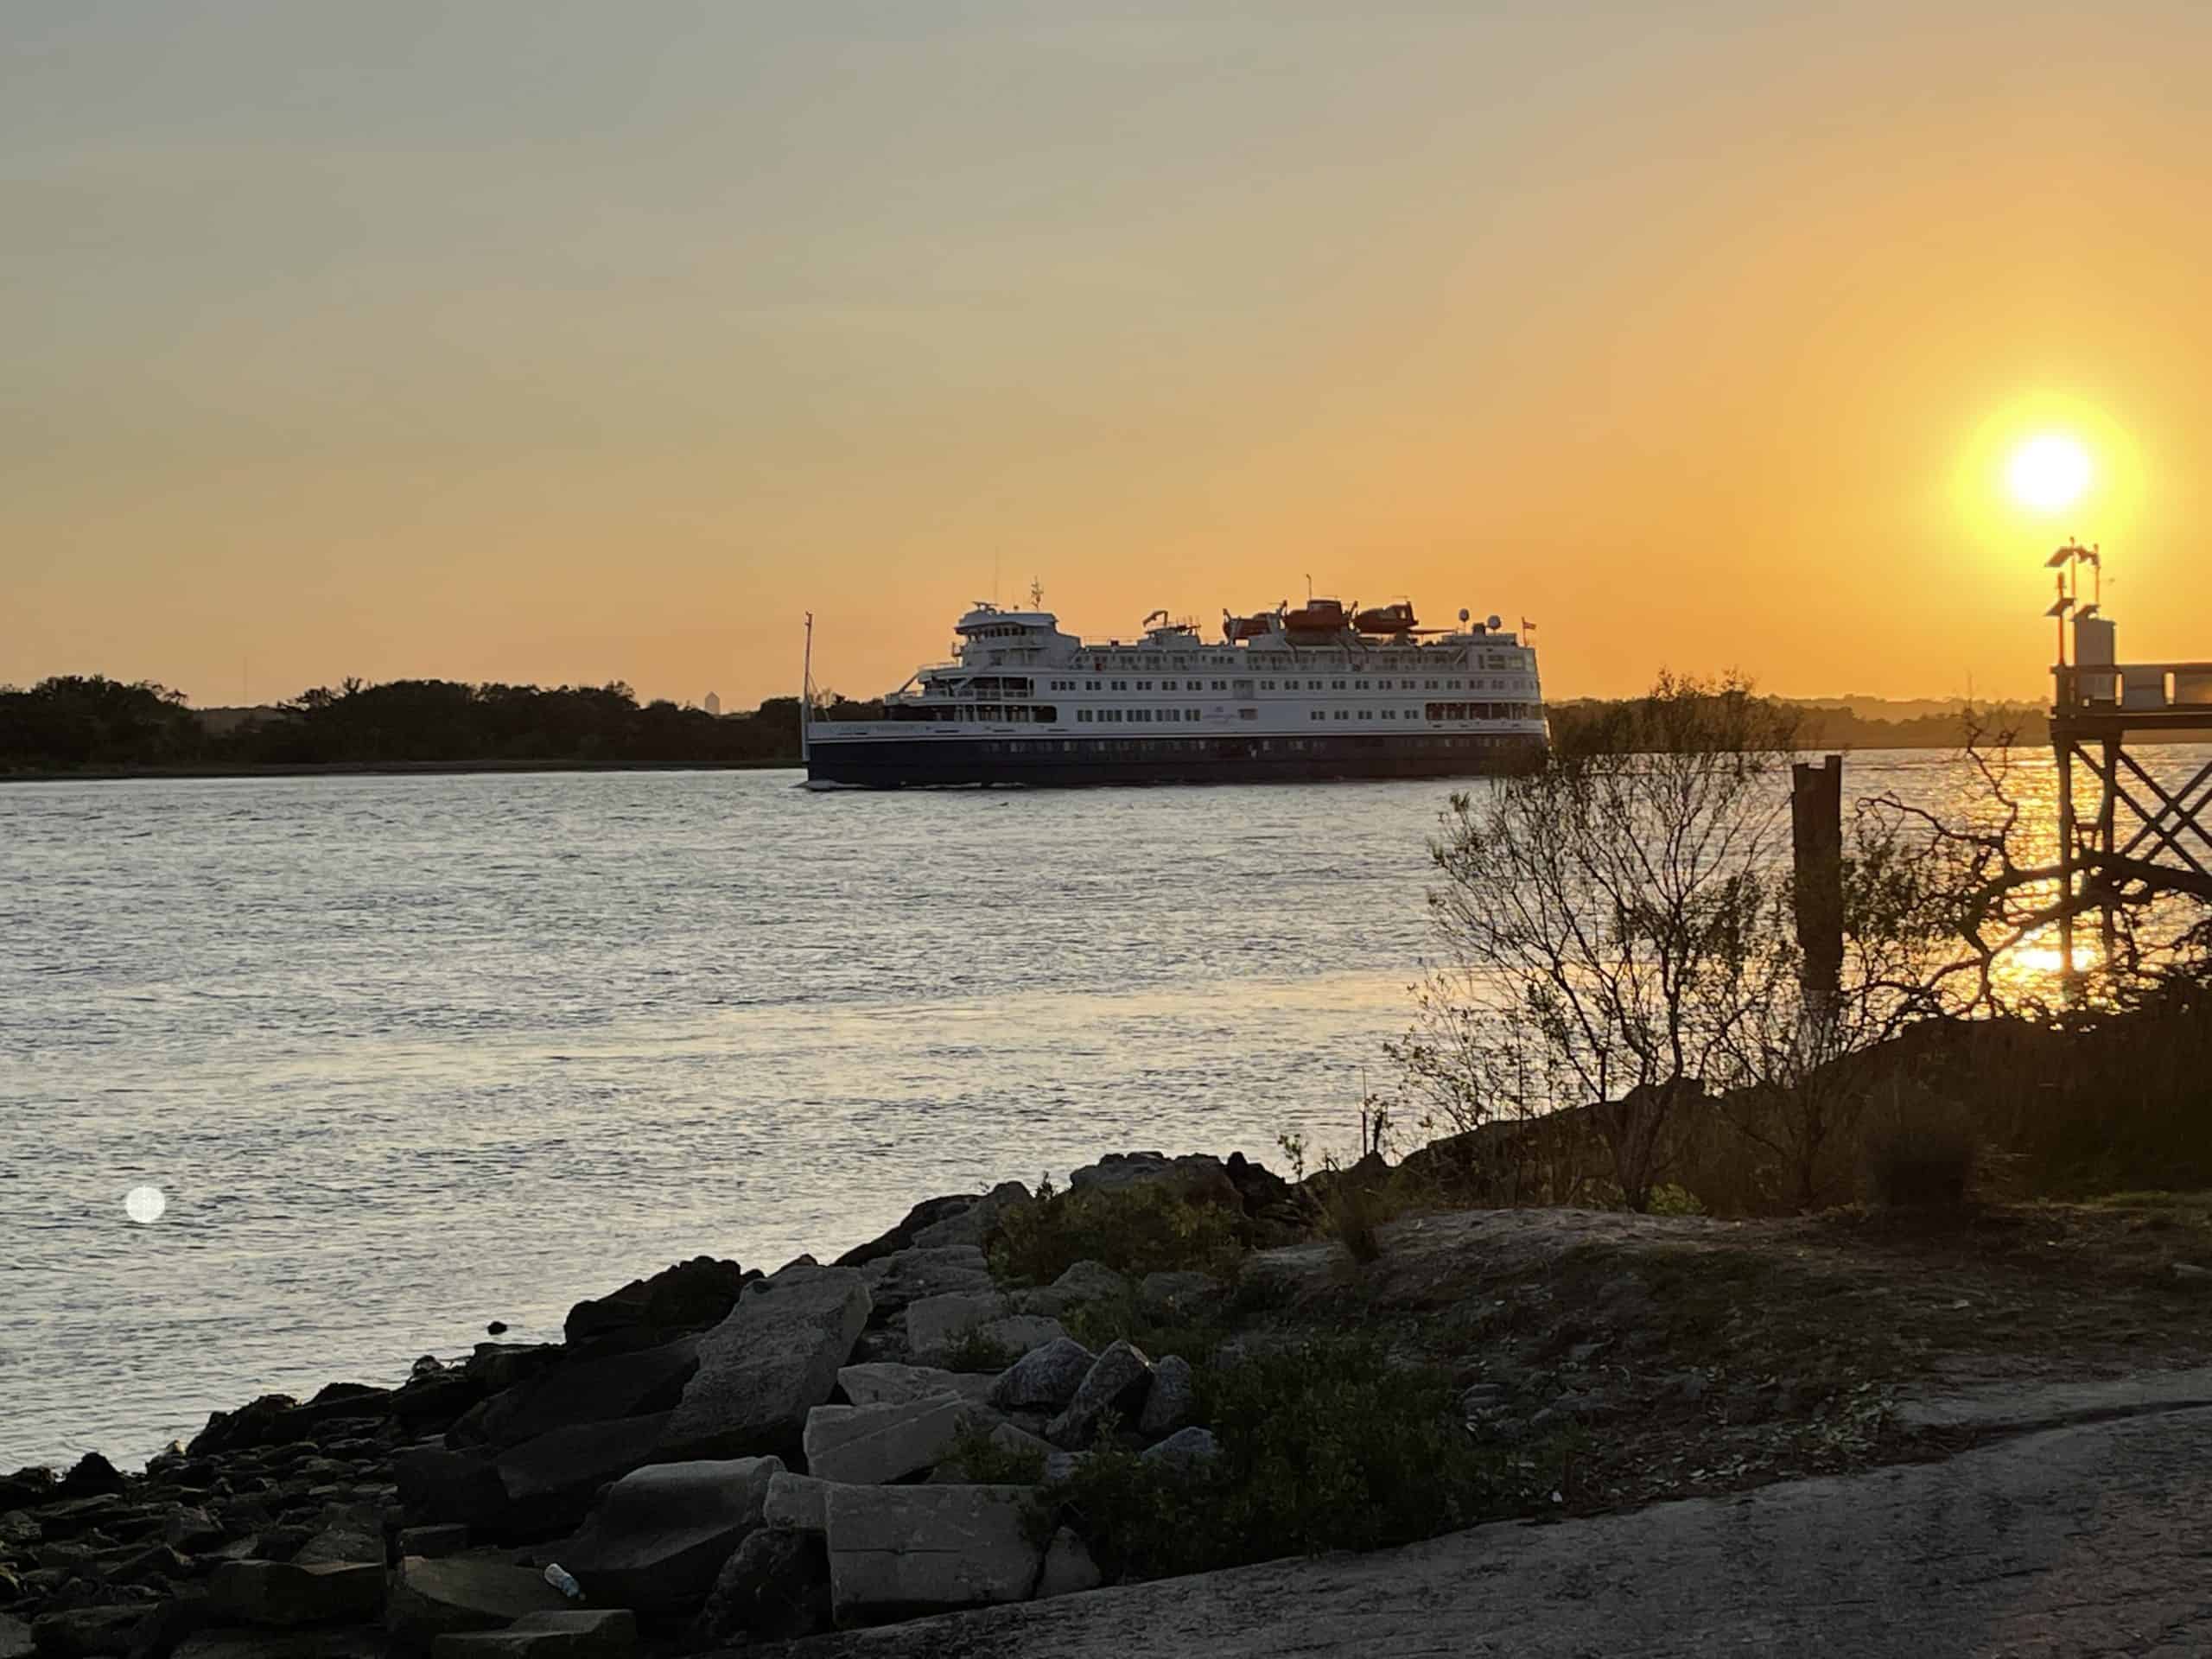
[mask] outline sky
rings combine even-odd
[[[810,609],[817,683],[871,696],[947,653],[954,617],[976,598],[1024,601],[1033,579],[1069,628],[1126,638],[1155,607],[1205,620],[1316,592],[1533,620],[1549,696],[1623,695],[1658,671],[1742,671],[1783,695],[2037,696],[2051,655],[2044,553],[2070,535],[2101,543],[2123,658],[2212,657],[2212,561],[2198,543],[2212,362],[2212,10],[2178,4],[1501,5],[910,1],[880,3],[0,0],[0,683],[76,671],[162,681],[203,705],[276,699],[350,675],[604,683],[737,707],[794,690]],[[2077,441],[2093,462],[2088,492],[2065,512],[2031,511],[2005,488],[2014,447],[2050,432]]]

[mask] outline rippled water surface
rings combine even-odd
[[[1434,783],[911,794],[807,793],[791,773],[599,773],[116,782],[0,786],[0,1469],[94,1447],[133,1462],[257,1392],[397,1378],[417,1353],[461,1350],[496,1318],[519,1339],[554,1336],[570,1302],[702,1250],[771,1268],[803,1249],[828,1256],[882,1230],[920,1197],[1069,1166],[1126,1146],[1274,1154],[1279,1131],[1344,1146],[1424,953],[1425,842],[1449,790]],[[1943,798],[1961,776],[1941,755],[1854,757],[1846,790]],[[167,1195],[158,1223],[134,1224],[123,1196],[143,1183]]]

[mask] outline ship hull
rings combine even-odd
[[[938,737],[816,740],[806,762],[810,783],[887,789],[1003,785],[1075,786],[1173,783],[1290,782],[1333,779],[1475,777],[1524,772],[1542,760],[1546,741],[1533,734],[1408,734],[1287,738],[1222,734],[1127,739],[1072,737]]]

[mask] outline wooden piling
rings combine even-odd
[[[1802,761],[1792,764],[1792,820],[1795,875],[1794,892],[1796,932],[1802,958],[1802,976],[1808,1008],[1829,1007],[1839,994],[1843,953],[1841,788],[1842,756],[1830,753],[1818,766]]]

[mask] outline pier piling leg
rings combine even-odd
[[[1842,756],[1832,753],[1818,766],[1799,761],[1792,768],[1792,817],[1796,931],[1802,956],[1803,988],[1808,1014],[1824,1019],[1839,995],[1842,957],[1841,817]]]

